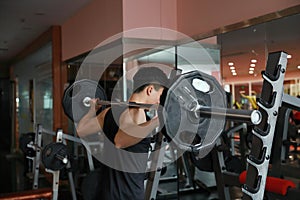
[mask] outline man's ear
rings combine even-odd
[[[147,96],[148,95],[150,95],[153,89],[154,89],[152,85],[149,85],[146,89]]]

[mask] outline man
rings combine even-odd
[[[98,199],[112,200],[121,199],[141,200],[144,199],[144,181],[148,154],[150,143],[149,135],[159,126],[159,118],[156,116],[149,120],[146,115],[145,108],[141,108],[122,106],[116,106],[103,110],[97,117],[95,113],[99,106],[96,105],[96,99],[91,99],[91,108],[87,114],[78,122],[77,131],[78,135],[82,137],[101,131],[103,131],[106,137],[104,141],[104,157],[103,155],[104,164],[101,170],[101,187]],[[161,95],[167,83],[167,78],[164,72],[157,68],[153,67],[145,67],[139,69],[133,78],[134,92],[129,98],[129,102],[145,104],[159,104]]]

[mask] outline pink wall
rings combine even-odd
[[[122,32],[123,27],[122,16],[122,0],[94,0],[86,6],[73,16],[66,21],[62,26],[62,59],[66,60],[81,54],[90,50],[95,47],[104,40],[118,33]]]
[[[138,28],[147,27],[159,27],[173,30],[177,30],[177,0],[123,0],[123,27],[124,31],[126,31]],[[152,31],[149,29],[144,32],[143,31],[137,32],[139,31],[134,31],[126,32],[125,36],[130,37],[146,38],[157,39],[167,39],[164,37],[170,37],[170,34],[157,34],[158,31],[153,29]]]
[[[132,30],[136,28],[147,27],[160,27],[178,31],[191,36],[209,32],[215,29],[256,17],[282,10],[300,4],[299,0],[254,0],[250,1],[232,0],[221,1],[217,0],[185,0],[93,0],[93,1],[65,22],[62,26],[62,56],[63,60],[71,58],[93,49],[96,46],[104,40],[124,30]],[[158,39],[162,39],[162,35],[152,34],[148,31],[146,35],[143,32],[136,35],[126,35],[124,36]],[[167,33],[167,37],[163,35],[163,39],[170,36]]]
[[[186,34],[192,36],[197,35],[201,33],[205,33],[224,26],[232,24],[278,11],[300,4],[299,0],[253,0],[249,1],[239,0],[228,0],[224,1],[216,0],[177,0],[178,13],[177,17],[178,21],[178,31]]]

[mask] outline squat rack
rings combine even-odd
[[[247,159],[248,166],[246,178],[246,183],[242,186],[243,200],[254,199],[252,200],[263,199],[265,189],[272,146],[279,110],[280,107],[285,106],[296,110],[300,110],[300,99],[284,93],[284,88],[283,86],[287,63],[287,54],[284,52],[275,52],[269,54],[266,69],[262,74],[264,80],[260,99],[258,101],[259,110],[262,115],[262,121],[257,125],[255,125],[252,131],[253,135],[252,140],[252,147],[248,158]],[[162,162],[163,152],[159,152],[153,164],[156,165],[156,171],[152,173],[151,178],[146,188],[147,199],[155,199],[158,185],[158,180],[160,176],[160,170],[162,166]],[[229,198],[227,190],[224,194],[225,199]],[[158,148],[162,144],[157,144]]]
[[[259,110],[262,115],[262,120],[260,124],[254,126],[253,131],[252,146],[250,154],[247,160],[248,164],[248,167],[246,179],[246,184],[243,185],[242,190],[244,194],[243,196],[243,200],[254,199],[263,199],[265,189],[272,146],[279,110],[279,108],[283,106],[298,110],[300,110],[299,106],[300,104],[300,99],[284,93],[284,88],[283,86],[287,63],[287,53],[281,51],[279,52],[270,53],[268,59],[266,69],[262,74],[264,79],[262,88],[261,97],[258,102]]]

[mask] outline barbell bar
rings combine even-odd
[[[98,104],[96,105],[107,106],[111,106],[115,105],[120,106],[134,107],[138,108],[149,109],[158,108],[159,105],[157,104],[145,104],[133,102],[121,102],[117,101],[113,102],[114,101],[109,101],[98,99],[96,103]],[[84,106],[89,107],[90,107],[90,102],[91,98],[89,97],[85,97],[82,102]]]
[[[207,117],[212,117],[210,116],[219,117],[224,117],[229,120],[243,122],[249,123],[253,125],[258,125],[261,121],[262,117],[261,113],[257,110],[248,110],[230,109],[214,108],[202,106],[198,109],[200,110],[194,111],[198,113],[199,113],[200,116]]]
[[[212,116],[217,117],[224,117],[229,120],[244,122],[249,123],[253,125],[258,125],[261,121],[262,116],[260,112],[257,110],[244,110],[225,108],[227,109],[221,108],[214,108],[206,106],[202,106],[197,103],[194,104],[198,104],[194,107],[190,107],[190,112],[195,114],[195,117],[200,118],[200,116],[204,117],[208,117],[208,118]],[[103,106],[113,106],[113,105],[130,107],[146,109],[158,109],[159,105],[157,104],[147,104],[132,102],[117,102],[101,100],[97,100],[96,104]],[[86,97],[83,99],[83,103],[86,107],[90,107],[90,102],[91,98],[90,97]]]

